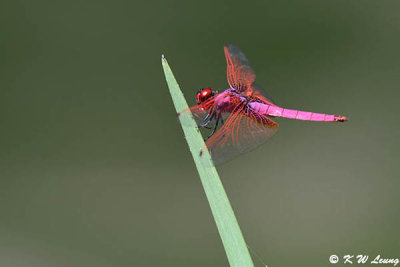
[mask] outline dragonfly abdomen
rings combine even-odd
[[[295,110],[282,108],[277,106],[256,102],[252,102],[248,104],[248,105],[259,114],[277,117],[281,117],[300,120],[319,121],[331,122],[338,121],[346,121],[348,118],[341,116],[310,112]]]

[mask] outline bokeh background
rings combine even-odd
[[[279,119],[280,130],[267,144],[218,168],[247,243],[270,266],[330,266],[328,256],[351,254],[400,258],[399,106],[400,66],[400,5],[398,1],[318,1],[101,1],[8,0],[0,2],[0,266],[228,266],[227,260],[200,181],[176,116],[161,68],[161,53],[165,54],[190,104],[194,104],[194,92],[201,87],[227,88],[223,44],[234,43],[244,51],[256,72],[258,84],[265,88],[278,104],[288,108],[346,115],[351,121],[341,124],[319,123]],[[262,265],[254,258],[256,266]]]

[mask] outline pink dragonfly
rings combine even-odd
[[[272,118],[279,117],[301,120],[331,122],[342,122],[347,121],[346,117],[342,116],[302,111],[283,108],[276,105],[270,97],[259,87],[254,84],[256,76],[244,54],[238,48],[233,45],[226,45],[224,48],[227,65],[227,77],[229,88],[220,93],[210,88],[204,88],[198,91],[196,95],[197,105],[181,112],[186,112],[190,110],[193,114],[199,127],[210,129],[211,132],[206,141],[206,145],[210,152],[215,164],[221,164],[241,154],[254,149],[269,139],[277,130],[279,126]]]

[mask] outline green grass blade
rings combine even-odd
[[[191,113],[185,113],[179,117],[188,145],[193,157],[213,215],[227,255],[230,266],[236,266],[241,267],[254,266],[239,226],[220,179],[207,149],[204,150],[200,158],[200,149],[204,146],[204,142]],[[164,56],[162,58],[162,64],[167,82],[173,101],[175,107],[178,113],[188,107],[186,101]]]

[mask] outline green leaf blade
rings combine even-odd
[[[203,139],[197,127],[195,120],[190,112],[186,112],[179,116],[183,131],[185,136],[194,160],[215,221],[225,249],[230,266],[245,267],[252,267],[254,266],[239,226],[221,181],[208,151],[205,146]],[[187,103],[171,70],[166,59],[162,55],[162,64],[169,89],[175,108],[178,113],[183,110],[188,108]],[[200,151],[203,147],[202,153],[200,156]]]

